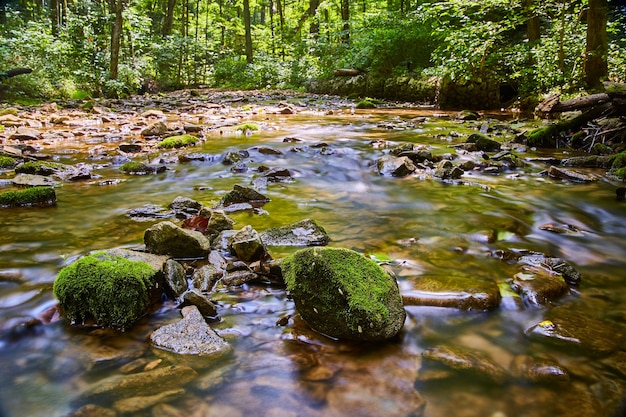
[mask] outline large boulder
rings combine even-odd
[[[60,271],[53,285],[53,293],[59,301],[61,315],[76,324],[90,324],[122,330],[129,328],[140,318],[148,313],[153,302],[157,300],[162,292],[162,275],[161,270],[148,262],[135,260],[105,252],[98,252],[83,257]]]
[[[169,221],[165,221],[157,224],[146,230],[144,234],[144,242],[148,251],[158,254],[164,254],[176,257],[202,257],[207,255],[210,251],[210,242],[208,238],[198,231],[184,229]]]
[[[295,302],[297,310],[305,321],[316,331],[334,338],[369,341],[382,341],[397,335],[403,326],[406,316],[396,280],[381,268],[377,263],[350,249],[323,247],[301,249],[288,257],[282,263],[283,275],[289,291]]]

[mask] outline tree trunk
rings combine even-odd
[[[540,22],[538,17],[534,11],[534,0],[523,0],[523,3],[526,14],[527,34],[528,41],[532,44],[540,39]]]
[[[59,5],[58,0],[50,0],[50,4],[49,6],[50,10],[51,28],[51,32],[54,37],[58,37],[60,24],[59,19]]]
[[[608,45],[606,28],[607,24],[607,0],[589,0],[589,4],[587,18],[587,29],[585,59],[585,76],[588,87],[595,88],[601,86],[602,79],[607,76],[608,71],[607,60]]]
[[[350,4],[349,0],[341,0],[341,16],[343,23],[343,28],[342,39],[343,43],[349,43],[350,39],[350,23],[349,25],[350,17]]]
[[[110,10],[114,15],[114,20],[111,31],[111,48],[110,65],[109,78],[112,80],[116,80],[118,76],[119,58],[122,28],[123,19],[122,21],[124,6],[125,8],[124,0],[109,0]]]
[[[316,39],[319,34],[320,27],[319,25],[319,21],[316,16],[318,8],[320,4],[320,0],[309,0],[309,14],[312,19],[310,26],[310,32]]]
[[[173,28],[174,12],[177,0],[167,0],[167,6],[166,15],[162,30],[162,34],[164,37],[171,34]]]
[[[252,45],[251,24],[250,7],[249,0],[243,0],[243,8],[245,31],[245,46],[246,60],[248,64],[253,64],[253,49]]]

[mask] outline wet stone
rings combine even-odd
[[[570,381],[570,376],[567,370],[560,365],[555,359],[549,358],[534,358],[528,355],[519,355],[514,358],[511,364],[510,368],[512,375],[522,381],[551,384],[556,383],[566,383]]]
[[[550,166],[547,173],[550,177],[558,179],[562,179],[575,182],[585,182],[583,183],[598,181],[599,177],[591,174],[587,174],[577,171],[565,168],[562,168],[554,166]]]
[[[168,221],[156,224],[145,231],[144,236],[144,242],[148,251],[159,254],[165,254],[176,257],[202,257],[207,255],[210,250],[210,242],[206,236],[199,232],[184,229]]]
[[[560,274],[550,274],[540,269],[531,270],[532,267],[526,267],[524,272],[517,273],[510,283],[511,287],[516,293],[520,294],[525,305],[529,307],[538,307],[551,303],[569,292],[569,287]]]
[[[313,220],[309,219],[305,219],[290,225],[276,228],[271,228],[267,229],[260,234],[261,239],[265,245],[272,246],[322,246],[326,245],[330,242],[330,238],[324,229]]]
[[[214,318],[218,316],[218,312],[215,303],[206,295],[199,290],[195,288],[191,288],[185,292],[182,297],[182,306],[193,306],[197,307],[198,311],[205,317]]]
[[[402,292],[404,306],[425,306],[448,307],[466,310],[493,310],[499,306],[501,297],[498,285],[493,281],[475,278],[450,276],[452,277],[420,277],[415,280],[415,284],[411,290]]]
[[[153,395],[139,396],[122,399],[114,402],[113,407],[115,410],[124,415],[141,411],[150,408],[154,405],[170,401],[184,394],[185,390],[181,388],[164,391]]]
[[[403,177],[408,175],[412,173],[417,169],[413,162],[407,157],[395,157],[391,155],[386,155],[378,160],[377,165],[378,171],[380,175],[389,175],[397,177]]]
[[[19,186],[26,186],[30,187],[41,186],[56,186],[61,183],[47,176],[32,174],[28,174],[20,173],[16,174],[12,181],[13,184]]]
[[[172,201],[169,206],[175,213],[177,217],[183,218],[187,218],[196,215],[198,215],[202,207],[202,204],[190,198],[179,196]]]
[[[184,267],[178,262],[172,259],[168,259],[165,264],[164,270],[165,284],[165,290],[175,299],[180,298],[187,289],[188,285]]]
[[[211,264],[207,264],[195,270],[191,278],[193,287],[203,292],[210,292],[213,288],[219,279],[222,278],[223,271],[219,269],[215,266]]]
[[[248,225],[235,233],[232,238],[230,246],[231,250],[239,259],[248,262],[258,261],[266,252],[264,245],[257,231]]]
[[[161,219],[174,217],[174,212],[166,209],[161,206],[152,204],[147,204],[143,206],[138,208],[132,209],[127,212],[127,215],[132,218],[139,221],[146,221],[154,219]]]
[[[418,378],[419,381],[423,381],[435,379],[452,377],[460,373],[471,374],[478,377],[495,382],[503,382],[506,378],[507,372],[484,353],[479,351],[472,351],[459,347],[443,346],[444,345],[426,349],[422,354],[423,361]]]
[[[535,252],[528,252],[517,258],[517,263],[523,267],[528,266],[542,269],[547,273],[555,274],[560,274],[569,285],[578,285],[581,280],[581,274],[569,263],[561,258],[551,257],[541,253]]]

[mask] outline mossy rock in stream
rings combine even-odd
[[[62,269],[55,280],[53,287],[54,294],[59,301],[61,315],[76,324],[94,323],[99,326],[123,330],[127,329],[148,312],[151,305],[161,292],[161,273],[148,263],[129,259],[104,252],[98,252],[81,258],[72,264]]]
[[[552,148],[556,147],[556,142],[562,130],[562,128],[556,124],[552,124],[544,127],[538,128],[534,130],[527,134],[527,145],[532,147],[543,148]]]
[[[11,207],[34,206],[51,206],[56,204],[56,193],[52,187],[44,186],[34,187],[19,190],[7,191],[0,193],[0,207]]]
[[[0,155],[0,168],[9,168],[14,166],[18,162],[13,158],[8,156]]]
[[[60,171],[67,169],[66,165],[60,163],[41,161],[29,161],[22,163],[15,167],[15,172],[18,173],[48,176],[52,175]]]
[[[157,148],[164,148],[169,149],[174,148],[178,148],[195,145],[199,139],[195,136],[187,134],[181,135],[173,136],[166,138],[157,144]]]
[[[467,138],[466,143],[474,143],[477,150],[485,152],[497,152],[501,150],[501,144],[485,135],[480,133],[473,133]]]
[[[334,338],[367,341],[381,341],[394,337],[402,329],[406,315],[396,280],[375,262],[356,252],[348,249],[327,247],[316,247],[299,250],[285,259],[281,266],[287,288],[294,300],[298,312],[311,328],[323,334]]]

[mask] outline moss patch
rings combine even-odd
[[[243,123],[236,126],[236,130],[239,131],[245,132],[246,131],[257,131],[261,128],[255,123],[247,122],[248,123]]]
[[[40,186],[42,187],[33,187],[22,190],[8,191],[0,193],[0,206],[5,207],[36,206],[43,206],[54,205],[56,202],[56,193],[52,187]]]
[[[103,252],[99,252],[82,258],[61,270],[56,279],[53,286],[54,294],[59,301],[61,314],[73,323],[82,324],[93,321],[98,325],[118,329],[127,329],[142,316],[148,312],[156,285],[156,270],[147,263],[129,260],[121,257],[112,256]]]
[[[365,98],[356,105],[356,108],[359,109],[369,109],[376,108],[376,105],[373,99],[369,98]]]
[[[65,170],[67,167],[63,164],[51,162],[33,161],[30,161],[22,163],[15,168],[15,172],[18,173],[31,174],[36,175],[49,176],[57,172]]]
[[[171,136],[163,140],[157,144],[157,148],[165,148],[169,149],[174,148],[179,148],[194,145],[197,143],[198,139],[196,136],[186,134],[186,135]]]
[[[347,249],[326,247],[301,249],[285,259],[282,264],[283,275],[289,291],[293,296],[300,314],[314,329],[334,337],[370,340],[382,340],[393,336],[399,331],[404,321],[404,312],[400,295],[395,282],[377,263],[356,252]]]
[[[16,164],[16,160],[14,158],[7,156],[0,155],[0,168],[3,168],[12,167]]]
[[[132,162],[127,162],[121,165],[119,169],[123,172],[130,174],[149,174],[154,172],[154,169],[143,163],[130,161]]]

